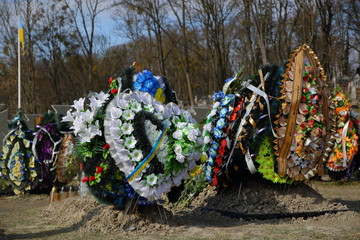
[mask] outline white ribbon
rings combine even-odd
[[[346,149],[346,143],[345,139],[347,134],[350,121],[349,119],[345,124],[343,128],[342,135],[342,143],[343,159],[343,167],[346,167],[347,160]]]
[[[275,138],[279,138],[279,137],[275,132],[272,125],[270,109],[270,105],[269,100],[266,93],[258,88],[250,84],[247,87],[248,89],[259,95],[264,98],[265,101],[267,106],[269,121],[270,119],[270,125],[273,135]]]
[[[232,159],[231,158],[238,141],[238,137],[240,134],[246,121],[246,119],[250,113],[254,105],[256,100],[256,96],[259,95],[264,98],[265,101],[267,106],[269,121],[270,121],[270,125],[273,135],[275,138],[279,138],[279,137],[275,132],[272,125],[269,100],[266,93],[258,88],[262,85],[262,84],[257,87],[256,87],[251,84],[245,84],[246,88],[247,88],[253,92],[253,94],[251,97],[250,102],[246,108],[246,111],[239,125],[238,130],[236,134],[236,137],[235,142],[232,148],[228,159]],[[250,154],[249,149],[247,149],[247,151],[245,155],[245,159],[250,172],[253,174],[257,171],[254,165]],[[270,74],[268,73],[264,76],[264,81],[266,81]],[[226,168],[228,171],[228,166],[229,162],[228,160],[226,164]]]

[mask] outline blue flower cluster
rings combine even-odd
[[[219,92],[213,94],[212,99],[214,102],[217,101],[221,100],[224,96],[224,95],[223,91],[219,91]]]
[[[160,85],[158,81],[153,75],[153,73],[147,70],[145,70],[137,74],[136,80],[133,85],[134,89],[137,90],[145,92],[147,92],[153,96],[155,96],[155,94]]]

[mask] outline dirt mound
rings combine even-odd
[[[106,233],[114,231],[117,232],[130,232],[134,231],[139,232],[145,232],[152,233],[161,230],[165,235],[170,228],[171,223],[172,213],[168,211],[161,206],[157,205],[145,206],[138,206],[132,203],[128,204],[125,209],[119,210],[109,205],[99,203],[96,199],[91,196],[82,197],[78,196],[77,197],[69,198],[62,201],[51,203],[43,212],[44,216],[66,227],[71,227],[84,232],[97,232]]]
[[[232,189],[225,190],[217,193],[214,188],[209,188],[202,192],[197,198],[192,201],[192,205],[195,207],[203,207],[211,209],[242,213],[255,214],[289,213],[312,212],[339,210],[346,210],[347,207],[339,203],[330,202],[323,198],[320,194],[304,183],[293,185],[277,185],[264,181],[251,182],[236,186]]]
[[[206,188],[200,195],[193,200],[189,208],[184,209],[170,204],[146,206],[139,206],[132,204],[128,204],[124,210],[119,210],[111,206],[100,203],[91,196],[69,198],[59,202],[51,203],[43,212],[45,216],[62,225],[70,227],[80,231],[109,233],[110,232],[121,232],[155,234],[159,234],[166,235],[174,231],[174,227],[188,226],[196,223],[197,226],[226,226],[230,224],[234,224],[234,218],[222,213],[227,212],[238,214],[255,214],[260,215],[278,214],[276,218],[281,221],[282,216],[292,217],[285,215],[290,213],[317,212],[340,210],[347,210],[346,206],[339,203],[330,202],[325,199],[318,193],[306,184],[286,186],[276,185],[263,181],[258,182],[250,182],[222,192],[217,192],[215,188],[211,187]],[[240,222],[245,220],[238,217]]]

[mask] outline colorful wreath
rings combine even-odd
[[[180,109],[176,104],[171,103],[164,105],[156,100],[149,94],[136,91],[128,93],[119,93],[109,104],[107,108],[105,122],[105,137],[110,146],[110,152],[120,170],[125,174],[127,180],[133,189],[141,196],[151,201],[161,198],[161,194],[169,192],[172,186],[178,186],[181,182],[196,165],[195,162],[200,159],[201,154],[198,150],[202,143],[198,127],[194,120],[188,112]]]
[[[63,118],[63,121],[72,123],[71,129],[74,131],[75,136],[77,136],[75,150],[81,159],[80,168],[84,173],[84,177],[81,182],[87,183],[93,195],[102,202],[109,203],[121,208],[124,206],[126,198],[126,184],[123,180],[123,175],[114,164],[114,161],[109,154],[108,145],[105,141],[103,134],[103,124],[105,112],[105,107],[111,96],[111,94],[102,92],[98,93],[95,93],[88,99],[89,103],[87,104],[89,108],[85,108],[85,98],[80,98],[79,100],[75,100],[71,108]]]
[[[278,106],[277,102],[272,100],[274,97],[279,95],[277,90],[279,85],[281,75],[278,66],[268,65],[259,70],[259,74],[253,76],[246,81],[241,75],[242,71],[239,72],[236,77],[227,80],[222,91],[213,95],[214,104],[211,110],[207,116],[203,131],[204,143],[203,151],[207,156],[205,171],[207,180],[214,185],[220,185],[226,187],[230,184],[240,180],[246,178],[249,173],[254,174],[257,166],[254,161],[264,136],[271,135],[274,133],[270,120],[277,112]],[[273,97],[269,101],[268,95]]]
[[[55,180],[55,168],[52,166],[55,164],[59,148],[61,141],[59,130],[56,121],[54,113],[50,112],[42,117],[40,124],[36,126],[36,130],[33,135],[34,135],[32,147],[32,151],[36,159],[41,165],[41,171],[38,189],[40,191],[50,191],[52,187]]]
[[[160,183],[161,176],[157,172],[151,173],[154,169],[154,164],[150,163],[146,178],[151,185],[145,187],[150,190],[144,193],[137,188],[133,190],[132,186],[140,186],[136,183],[140,178],[129,179],[125,178],[126,169],[120,169],[115,164],[119,165],[118,157],[120,153],[116,154],[110,144],[115,144],[105,141],[104,135],[104,118],[109,124],[109,119],[114,118],[111,122],[112,126],[118,125],[119,129],[107,129],[107,134],[117,139],[126,137],[126,147],[130,149],[136,147],[137,151],[129,151],[130,155],[126,158],[138,159],[148,153],[149,147],[157,141],[158,127],[162,127],[158,119],[163,120],[167,117],[166,124],[168,133],[172,133],[176,136],[166,136],[167,141],[177,145],[176,149],[171,149],[162,144],[154,158],[165,161],[166,155],[177,161],[168,161],[163,177],[167,179],[162,182],[171,183],[165,186],[178,185],[186,174],[185,170],[194,167],[190,159],[196,157],[196,153],[191,148],[191,144],[185,139],[180,138],[178,128],[183,126],[185,131],[190,131],[184,134],[189,135],[188,140],[192,139],[196,125],[193,130],[185,120],[192,120],[190,114],[181,110],[174,104],[165,106],[154,100],[153,96],[160,101],[169,101],[176,102],[176,95],[170,88],[166,78],[155,76],[147,70],[134,75],[134,67],[128,67],[116,78],[112,78],[108,80],[110,88],[106,94],[102,92],[89,98],[89,109],[84,108],[85,98],[73,102],[74,110],[69,111],[64,119],[73,123],[72,129],[79,140],[76,148],[84,160],[81,166],[86,176],[81,180],[87,183],[94,194],[101,200],[109,199],[106,201],[122,207],[128,197],[133,198],[140,204],[148,204],[147,199],[138,195],[137,191],[152,200],[159,198],[159,191],[164,191],[157,187]],[[132,102],[131,109],[126,109],[125,104],[113,107],[113,103],[118,101],[119,96],[127,95],[128,90],[133,97],[132,91],[136,91],[139,98],[134,99],[135,102],[143,97],[149,101],[146,106],[141,103]],[[127,137],[133,130],[144,137],[143,145],[137,146],[135,136]],[[148,119],[154,119],[155,125],[146,121],[148,114],[152,116]],[[132,121],[135,115],[142,121]],[[152,189],[157,189],[155,197],[148,192],[154,193]],[[152,114],[155,105],[158,115]],[[162,116],[162,114],[169,114],[173,111],[171,116]],[[118,108],[122,106],[124,111]],[[117,118],[121,116],[122,120]]]
[[[279,137],[276,141],[276,154],[278,157],[278,172],[281,177],[286,175],[295,180],[302,180],[311,178],[317,173],[323,174],[322,162],[326,157],[327,152],[325,151],[329,137],[328,127],[330,123],[329,114],[329,108],[327,88],[325,81],[326,78],[322,70],[321,66],[312,50],[306,44],[295,51],[290,60],[284,75],[282,90],[284,101],[281,108],[281,114],[279,115],[277,133]]]
[[[54,164],[55,172],[56,172],[55,181],[61,184],[66,184],[70,182],[79,172],[79,163],[76,157],[75,152],[75,138],[72,131],[60,132],[62,134],[60,147],[59,148],[59,153]]]
[[[335,114],[336,118],[335,123],[333,129],[335,140],[335,142],[332,153],[326,163],[326,166],[332,171],[343,171],[347,169],[358,150],[358,137],[356,133],[356,130],[353,125],[353,122],[350,117],[350,107],[351,105],[349,100],[341,90],[340,88],[335,88],[333,101],[335,106]]]
[[[31,150],[32,142],[32,132],[27,127],[25,122],[22,117],[22,112],[20,108],[17,116],[12,121],[10,124],[11,131],[4,137],[3,154],[0,163],[1,172],[5,179],[9,180],[13,188],[14,193],[17,194],[28,192],[35,189],[39,183],[39,177],[41,173],[41,169],[40,165],[36,160]]]

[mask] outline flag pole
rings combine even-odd
[[[21,106],[21,58],[20,41],[20,34],[19,30],[20,22],[20,18],[18,15],[18,107],[20,110]]]

